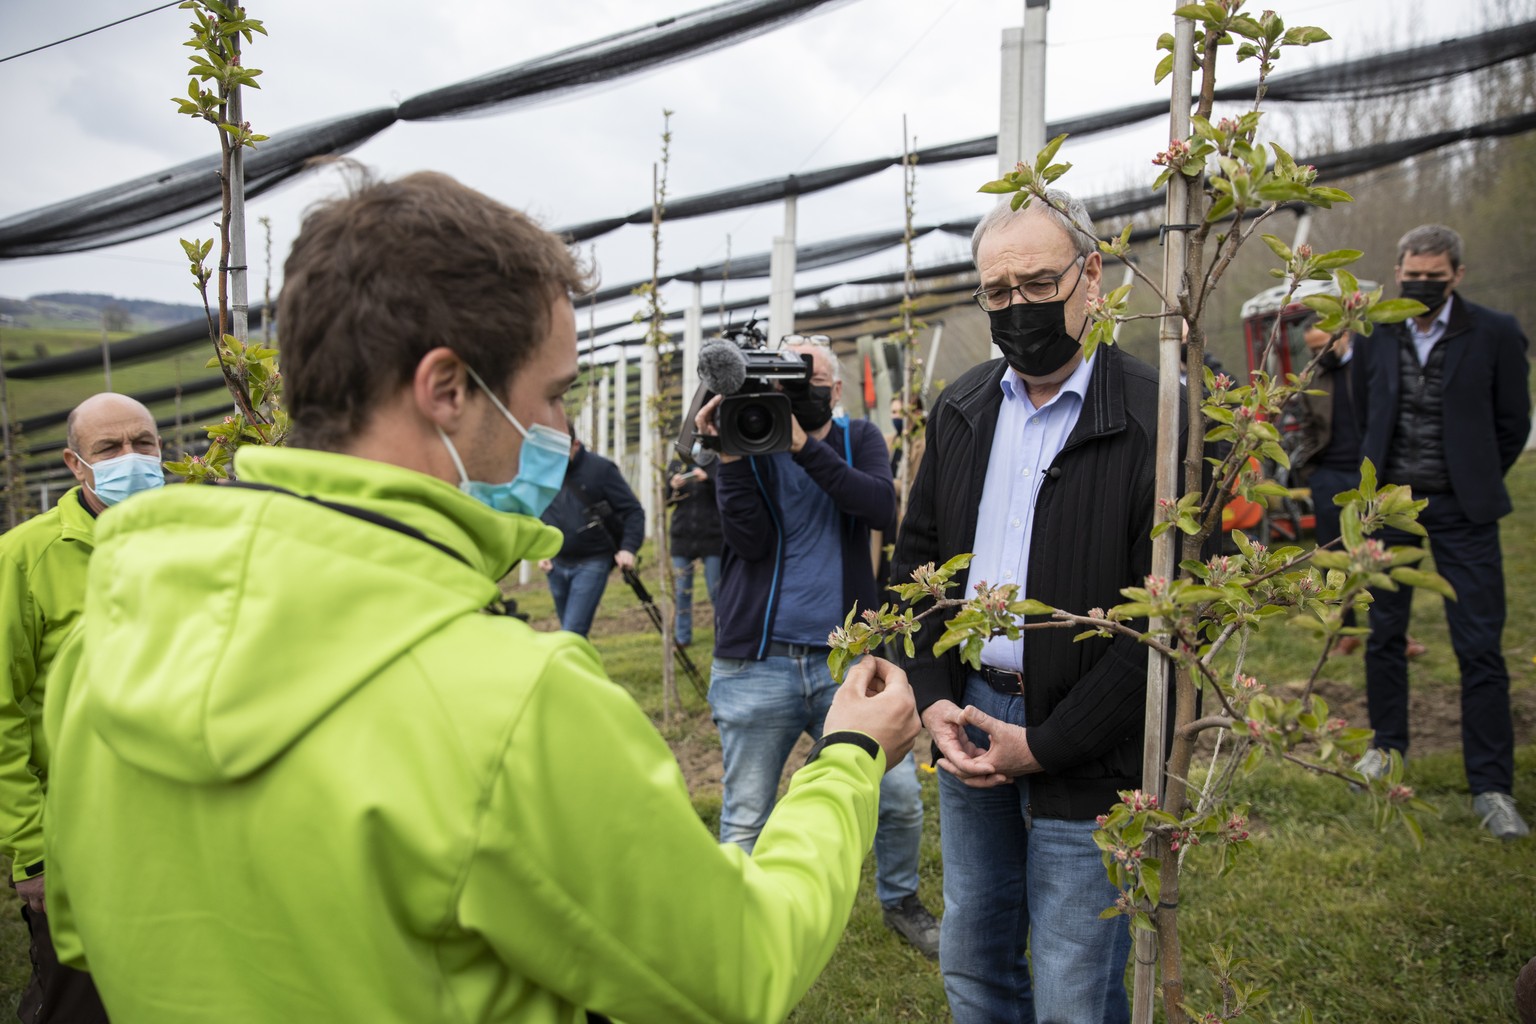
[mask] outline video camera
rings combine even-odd
[[[761,455],[790,450],[793,429],[792,398],[807,393],[813,364],[810,357],[786,350],[766,351],[767,338],[753,319],[740,329],[722,331],[721,336],[705,342],[699,352],[698,373],[701,383],[685,417],[674,447],[687,462],[707,465],[718,453],[736,456]],[[695,421],[698,411],[715,395],[724,396],[715,416],[718,436],[696,433]]]

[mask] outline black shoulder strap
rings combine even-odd
[[[232,480],[218,486],[228,486],[277,493],[305,500],[339,513],[392,531],[426,544],[467,566],[474,568],[465,557],[450,547],[434,540],[418,530],[393,518],[374,511],[342,503],[328,501],[273,485]],[[527,619],[516,612],[515,601],[509,607],[504,601],[497,599],[481,609],[487,613]]]
[[[305,500],[343,514],[401,534],[429,545],[466,565],[471,564],[461,554],[450,547],[432,539],[413,527],[378,512],[346,504],[328,501],[309,495],[302,495],[288,489],[272,485],[253,483],[242,481],[230,481],[219,486],[228,486],[279,493]]]

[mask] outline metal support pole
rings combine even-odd
[[[776,345],[783,336],[794,332],[794,285],[796,266],[796,196],[792,194],[785,199],[785,226],[783,235],[774,238],[771,251],[770,272],[770,297],[768,335],[770,344]]]
[[[1182,331],[1178,317],[1163,317],[1159,333],[1159,403],[1155,482],[1155,498],[1177,499],[1181,483],[1179,354]],[[1170,662],[1155,651],[1149,651],[1144,732],[1142,790],[1163,797]],[[1175,18],[1175,39],[1169,138],[1182,140],[1189,135],[1194,53],[1194,23],[1187,18]],[[1155,935],[1137,930],[1134,943],[1135,958],[1132,1024],[1153,1024],[1157,973]],[[1172,300],[1182,289],[1186,263],[1186,239],[1182,231],[1173,231],[1165,236],[1162,292]],[[1169,181],[1164,223],[1177,226],[1189,223],[1189,178],[1175,173]],[[1175,545],[1180,532],[1169,529],[1153,541],[1152,574],[1172,579],[1177,556]],[[1148,628],[1154,634],[1167,627],[1165,620],[1153,619]]]
[[[1045,145],[1046,29],[1049,0],[1025,0],[1024,27],[1005,29],[1003,34],[998,161],[1000,175],[1011,171],[1019,161],[1029,161]]]

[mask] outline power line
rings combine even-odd
[[[170,2],[73,35],[68,37],[8,56],[0,58],[1,63],[44,50],[124,23],[180,4],[183,0],[172,0]]]

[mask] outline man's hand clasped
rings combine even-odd
[[[949,700],[940,700],[929,706],[923,713],[923,722],[941,753],[937,767],[948,772],[972,788],[988,788],[1008,783],[1019,776],[1044,770],[1030,751],[1025,728],[995,719],[972,705],[962,709]],[[977,729],[988,738],[988,746],[984,748],[973,742],[966,731],[967,726]]]

